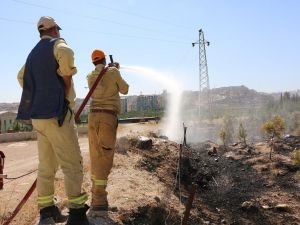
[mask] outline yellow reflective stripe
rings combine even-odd
[[[45,204],[51,203],[55,202],[53,200],[54,195],[49,195],[51,196],[38,196],[37,200],[38,204],[42,205]]]
[[[51,195],[47,196],[38,196],[38,199],[42,200],[46,199],[50,199],[51,197],[51,200],[54,196],[55,195]]]
[[[106,186],[107,184],[107,180],[94,180],[95,185],[100,186]]]
[[[72,199],[67,200],[72,203],[78,204],[82,204],[88,200],[88,197],[86,192],[85,194],[83,194],[82,196]]]
[[[106,186],[107,184],[107,180],[104,180],[96,179],[95,176],[92,176],[92,179],[95,185],[100,186]]]
[[[53,199],[54,195],[50,195],[48,196],[38,196],[37,199],[38,204],[42,205],[46,204],[45,205],[49,203],[53,203]]]
[[[45,201],[41,200],[37,200],[38,204],[42,205],[45,204],[49,203],[53,203],[53,199],[49,200],[43,200]]]

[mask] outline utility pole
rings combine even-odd
[[[199,91],[198,102],[199,106],[198,110],[199,116],[200,118],[201,113],[200,108],[201,108],[200,104],[201,102],[205,102],[204,99],[205,97],[207,102],[209,111],[210,111],[210,89],[208,71],[207,61],[206,54],[206,49],[205,47],[210,45],[210,42],[206,41],[204,38],[204,33],[202,29],[200,29],[199,32],[199,40],[195,42],[191,43],[194,48],[198,43],[199,47]]]

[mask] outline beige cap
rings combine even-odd
[[[42,16],[39,20],[37,24],[37,27],[39,31],[43,30],[47,30],[55,26],[57,26],[60,31],[61,29],[57,24],[53,18],[48,16]]]

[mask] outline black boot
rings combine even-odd
[[[92,225],[91,222],[90,224],[86,215],[87,210],[88,212],[89,206],[85,204],[83,208],[71,208],[69,213],[69,217],[67,222],[66,225]]]
[[[40,210],[40,218],[39,225],[53,225],[56,223],[61,223],[66,221],[68,217],[68,216],[61,214],[60,209],[59,211],[58,207],[53,205],[54,206],[51,206],[44,208]]]

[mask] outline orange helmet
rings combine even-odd
[[[105,55],[103,51],[101,50],[96,49],[96,50],[93,51],[91,57],[93,62],[95,62],[104,58],[105,58]]]

